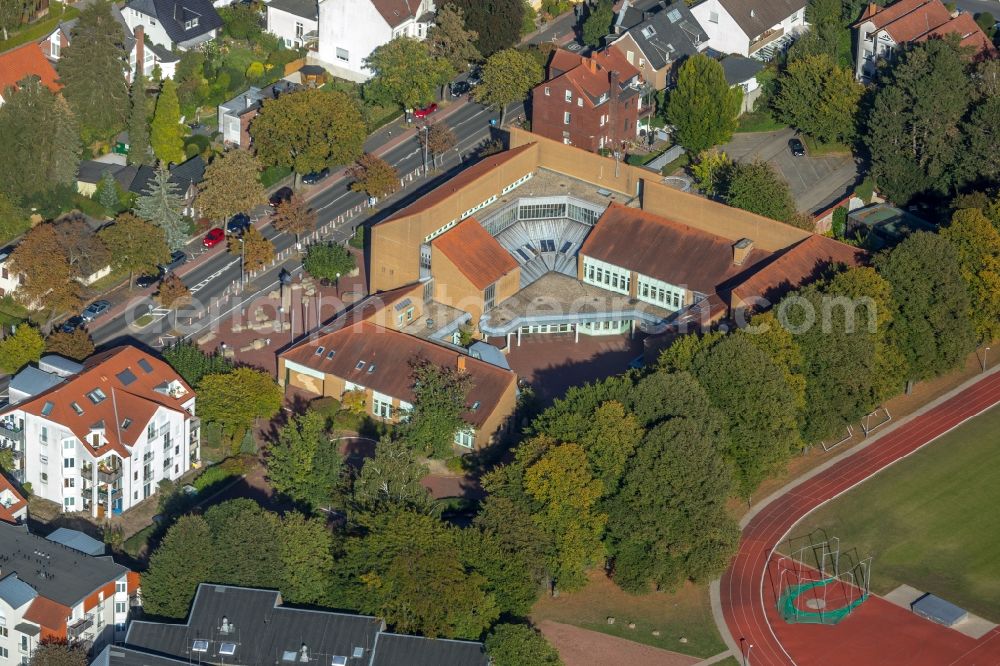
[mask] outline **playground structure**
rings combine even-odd
[[[779,556],[777,564],[777,609],[783,620],[791,624],[812,624],[835,625],[848,616],[869,597],[871,557],[859,560],[849,556],[841,557],[839,537],[832,537],[827,540],[806,545],[787,556]]]

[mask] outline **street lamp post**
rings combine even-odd
[[[428,153],[429,124],[425,123],[420,130],[424,132],[423,151],[423,167],[425,180],[428,176],[428,169],[427,165]]]
[[[991,348],[988,345],[984,350],[983,356],[981,361],[982,371],[984,373],[987,369],[987,355]]]
[[[740,637],[740,643],[741,655],[743,659],[743,666],[749,666],[750,661],[750,653],[754,646],[753,644],[748,641],[745,637]],[[744,644],[746,647],[744,650]]]
[[[338,272],[337,271],[335,278],[335,292],[338,299],[340,297],[339,286],[339,280],[341,276],[342,275]]]

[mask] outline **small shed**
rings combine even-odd
[[[66,528],[59,528],[46,537],[48,540],[58,543],[91,556],[101,556],[105,554],[105,544],[77,530]]]
[[[313,85],[317,87],[324,85],[327,81],[327,72],[322,66],[316,65],[305,65],[298,70],[303,84],[308,85]]]
[[[911,610],[922,617],[947,627],[951,627],[968,616],[967,611],[933,594],[926,593],[911,604]]]

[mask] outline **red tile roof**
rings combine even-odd
[[[72,612],[70,608],[42,596],[36,596],[23,615],[24,619],[65,637],[66,623]]]
[[[960,39],[960,46],[972,48],[974,53],[978,54],[995,52],[995,48],[989,38],[978,25],[972,15],[968,13],[961,13],[957,17],[921,36],[916,41],[920,42],[930,38],[941,38],[950,34],[957,34]]]
[[[972,46],[977,53],[994,52],[992,43],[975,22],[971,14],[963,13],[954,18],[940,0],[900,0],[882,9],[870,4],[856,25],[869,20],[879,29],[886,31],[897,44],[923,41],[932,37],[942,37],[949,34],[959,34],[961,46]]]
[[[733,241],[709,233],[638,209],[612,202],[598,221],[581,248],[581,254],[596,259],[695,291],[708,294],[713,293],[718,285],[730,278],[747,270],[768,256],[767,252],[755,248],[741,266],[733,264]]]
[[[17,525],[18,520],[14,515],[28,504],[25,499],[8,479],[2,474],[0,474],[0,492],[9,491],[14,498],[14,502],[8,507],[0,503],[0,520]]]
[[[478,289],[482,290],[517,268],[518,264],[508,252],[474,218],[470,217],[432,241],[432,245],[443,253],[468,280]]]
[[[131,456],[129,447],[134,444],[145,426],[159,407],[183,412],[182,405],[195,396],[190,386],[165,362],[133,346],[121,346],[91,357],[85,362],[83,371],[46,391],[20,403],[10,406],[6,411],[22,410],[60,424],[74,432],[91,454],[99,456],[106,450],[104,446],[96,450],[87,439],[94,426],[103,424],[107,446],[123,457]],[[178,382],[185,392],[176,398],[157,390],[174,381]],[[95,389],[100,389],[106,397],[96,404],[86,395]],[[126,418],[131,421],[130,427],[124,430],[121,426]],[[48,414],[42,414],[47,402],[52,405]],[[82,409],[81,415],[72,407],[73,402]]]
[[[41,83],[53,91],[57,91],[62,87],[58,82],[58,76],[52,65],[44,56],[38,44],[32,42],[0,55],[0,96],[4,95],[8,87],[15,86],[26,77],[33,75],[39,78]]]
[[[579,92],[584,93],[589,97],[588,102],[592,104],[592,99],[596,99],[605,94],[618,93],[612,87],[610,79],[611,72],[617,72],[618,82],[624,82],[639,74],[639,70],[628,62],[626,58],[616,49],[609,49],[592,57],[584,57],[559,49],[553,53],[549,66],[549,80],[544,83],[550,83],[563,79]]]
[[[400,25],[406,20],[410,18],[417,18],[415,11],[419,11],[420,4],[420,0],[372,0],[372,3],[389,25],[394,28]]]
[[[474,427],[481,427],[492,413],[504,394],[516,381],[516,374],[447,347],[365,321],[335,331],[304,342],[281,354],[282,358],[406,402],[414,402],[410,364],[415,359],[424,359],[441,368],[457,368],[462,358],[473,385],[466,398],[469,406],[479,401],[479,408],[465,411],[463,418]],[[330,350],[336,352],[332,359],[328,357]],[[315,353],[320,346],[325,350],[319,354]]]

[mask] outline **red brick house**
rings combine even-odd
[[[645,86],[639,71],[617,50],[609,49],[588,58],[563,50],[556,50],[549,63],[547,80],[535,87],[532,93],[532,131],[543,136],[592,151],[619,148],[635,139],[648,122],[653,107],[644,98]]]

